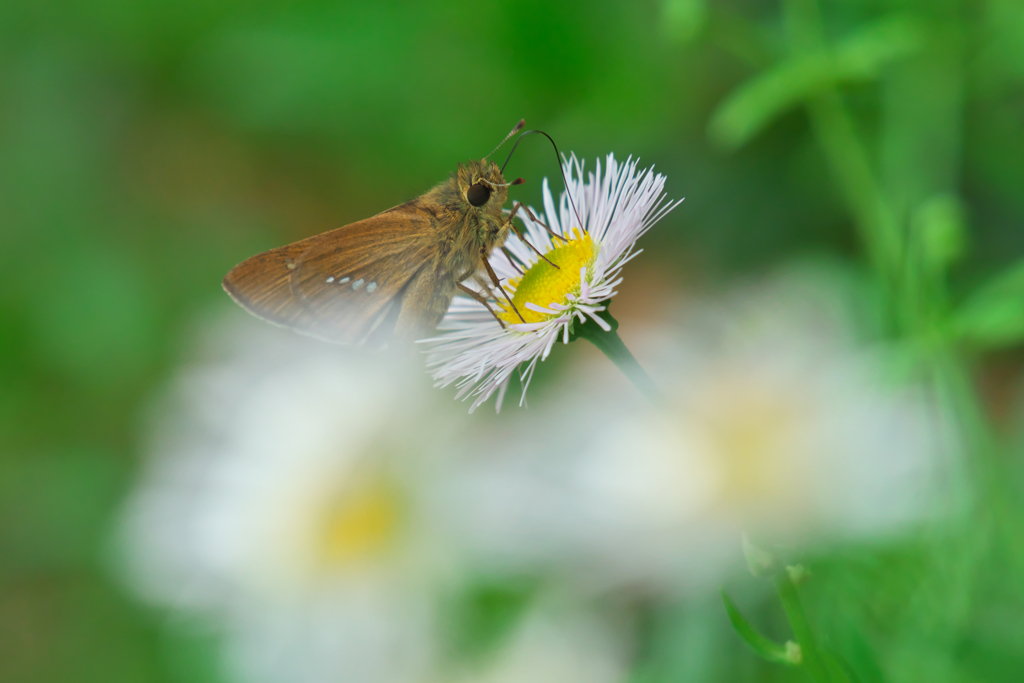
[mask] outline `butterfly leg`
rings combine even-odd
[[[504,245],[501,249],[512,268],[517,271],[521,276],[524,272],[521,266],[522,265],[521,261],[510,252]]]
[[[539,257],[557,269],[560,267],[551,261],[541,252],[529,242],[514,224],[513,219],[519,208],[524,208],[529,214],[529,210],[519,202],[515,202],[506,224],[514,231],[521,241],[534,251]]]
[[[504,322],[497,314],[490,305],[486,298],[474,290],[460,283],[459,282],[458,288],[466,294],[483,305],[499,323],[503,329],[506,327]]]
[[[501,285],[499,280],[488,260],[486,251],[481,248],[481,257],[485,268],[492,282],[502,293],[512,309],[524,324],[526,322],[508,294]]]

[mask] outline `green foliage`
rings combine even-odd
[[[260,250],[365,217],[423,191],[464,159],[485,155],[520,116],[583,156],[636,154],[669,175],[669,193],[689,199],[643,241],[650,288],[670,300],[699,287],[816,254],[835,277],[856,280],[868,338],[900,350],[904,366],[941,389],[966,435],[959,488],[970,493],[917,539],[823,552],[807,560],[814,576],[800,591],[829,676],[850,681],[1017,681],[1024,666],[1020,622],[1024,607],[1024,509],[1019,444],[1008,443],[1001,419],[1019,412],[1024,321],[1024,6],[1017,0],[782,1],[596,0],[586,3],[413,3],[65,1],[10,0],[0,3],[0,679],[13,683],[218,680],[218,636],[183,626],[129,598],[108,571],[111,530],[143,455],[147,407],[179,366],[196,319],[231,307],[218,283],[233,264]],[[753,593],[737,597],[750,621],[732,604],[656,604],[637,634],[634,681],[798,681],[806,672],[751,657],[746,645],[778,662],[781,647],[748,628],[751,621],[773,634],[789,633],[778,601]],[[497,648],[534,597],[535,582],[470,581],[453,600],[446,632],[463,657],[479,657]],[[528,181],[516,197],[535,202],[541,177],[556,175],[549,148],[523,143],[510,168]]]
[[[962,257],[966,249],[966,229],[962,205],[958,198],[951,195],[944,194],[929,198],[917,210],[911,220],[911,227],[915,241],[921,245],[921,257],[925,268],[931,273],[944,273]]]
[[[681,44],[686,44],[694,40],[704,28],[708,20],[709,11],[706,0],[664,0],[662,7],[661,28],[666,37]]]
[[[445,629],[458,657],[472,661],[481,659],[494,652],[512,630],[536,593],[538,587],[536,581],[530,578],[469,581],[451,601],[446,610],[447,614]]]
[[[798,646],[791,641],[793,647],[789,647],[776,643],[758,632],[750,624],[727,594],[723,591],[721,595],[728,617],[736,632],[755,653],[767,661],[788,666],[798,666],[803,658]]]
[[[882,68],[894,61],[909,56],[921,48],[923,32],[913,20],[903,17],[885,19],[858,30],[837,45],[833,51],[807,55],[798,55],[772,67],[739,87],[720,105],[712,116],[709,129],[712,139],[725,148],[734,149],[745,145],[781,114],[827,88],[848,81],[859,81],[877,78]]]
[[[1024,337],[1024,261],[993,277],[971,294],[953,314],[951,324],[955,336],[982,348],[998,348],[1020,344]]]

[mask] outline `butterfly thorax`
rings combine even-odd
[[[497,165],[487,160],[471,160],[465,164],[460,164],[456,172],[419,199],[420,204],[434,208],[442,268],[458,281],[465,279],[482,268],[482,258],[505,242],[509,228],[503,206],[507,199],[505,181]],[[467,197],[469,188],[478,182],[489,189],[489,197],[482,206],[474,206]]]

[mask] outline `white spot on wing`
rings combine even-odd
[[[353,291],[357,291],[362,288],[364,282],[365,281],[361,278],[352,283],[352,289]]]
[[[327,284],[328,283],[333,283],[335,279],[333,276],[331,276],[326,279]]]
[[[343,285],[348,283],[351,279],[348,277],[344,277],[337,281]]]
[[[378,286],[376,282],[370,282],[366,287],[366,289],[367,293],[371,293],[376,290],[377,286]]]

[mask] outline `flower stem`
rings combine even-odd
[[[584,338],[591,342],[615,364],[639,391],[656,404],[664,404],[664,396],[618,335],[617,331],[619,324],[606,310],[602,316],[611,326],[610,330],[604,330],[591,320],[575,325],[572,333],[574,338]]]
[[[809,676],[817,683],[826,683],[830,682],[830,676],[818,650],[812,630],[799,598],[796,587],[788,572],[782,571],[777,573],[774,580],[779,597],[782,603],[795,638],[800,648],[803,659],[803,664]]]
[[[756,654],[768,661],[789,666],[799,666],[802,661],[802,652],[797,644],[789,640],[785,645],[779,644],[766,637],[753,628],[748,621],[728,595],[722,589],[720,593],[729,619],[736,632]]]

